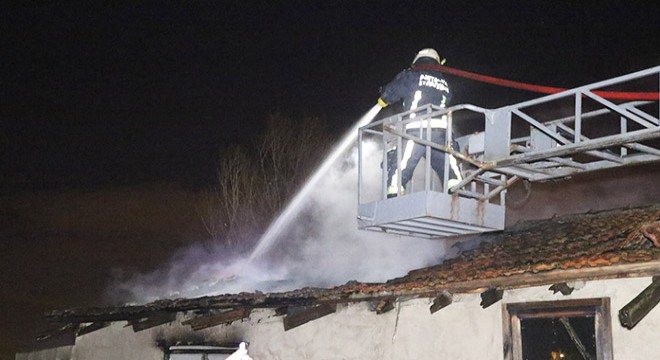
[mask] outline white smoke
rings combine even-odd
[[[310,196],[311,207],[315,210],[312,221],[315,226],[314,233],[299,232],[302,239],[298,260],[290,262],[289,268],[292,276],[301,281],[299,285],[309,284],[330,285],[352,280],[371,282],[381,282],[404,274],[409,270],[427,265],[432,262],[437,262],[444,252],[444,245],[442,241],[414,238],[357,230],[357,155],[354,149],[344,164],[336,164]],[[365,158],[363,171],[364,187],[379,190],[381,178],[380,159],[382,152],[375,146],[365,143],[363,149]]]
[[[287,227],[276,246],[269,250],[278,256],[268,256],[251,261],[246,258],[228,260],[221,249],[209,249],[202,247],[193,247],[175,256],[169,268],[145,275],[136,276],[120,282],[110,291],[139,303],[162,298],[193,297],[256,290],[266,292],[290,290],[306,286],[319,287],[338,285],[353,280],[368,282],[381,282],[404,274],[409,270],[440,262],[446,250],[446,241],[429,240],[357,230],[357,151],[354,147],[337,161],[308,195],[303,209]],[[365,188],[379,190],[381,175],[380,165],[382,153],[375,144],[364,143],[363,150]]]

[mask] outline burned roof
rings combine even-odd
[[[433,297],[444,292],[480,292],[489,289],[507,289],[552,284],[567,281],[660,275],[660,204],[649,206],[572,215],[559,216],[544,220],[523,222],[500,232],[482,234],[476,238],[480,245],[438,265],[411,271],[406,275],[383,283],[365,283],[354,281],[331,288],[306,288],[280,293],[250,293],[228,294],[190,299],[160,300],[145,305],[116,307],[60,310],[49,313],[46,317],[55,322],[75,323],[140,319],[155,314],[182,312],[186,311],[205,312],[233,309],[274,308],[366,301],[380,301],[402,297]]]

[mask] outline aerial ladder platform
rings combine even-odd
[[[579,173],[643,163],[660,161],[660,105],[656,95],[660,89],[660,66],[497,109],[487,109],[467,104],[444,108],[428,105],[374,122],[358,130],[358,228],[424,238],[439,238],[501,230],[505,227],[506,190],[520,180],[536,182],[569,178]],[[425,146],[426,155],[418,164],[412,180],[405,189],[400,185],[403,154],[407,141]],[[444,119],[447,123],[445,144],[431,142],[429,119]],[[444,174],[439,178],[431,168],[431,150],[440,150],[445,158]],[[649,88],[656,96],[647,100],[630,100],[625,97],[607,96],[615,93],[636,91],[648,94]],[[458,182],[449,182],[450,156],[455,159],[463,178]],[[396,197],[388,197],[388,166],[396,166],[393,183],[397,188]],[[406,125],[414,121],[427,124],[427,131],[406,130]],[[388,164],[388,152],[396,158],[396,165]]]

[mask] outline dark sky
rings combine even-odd
[[[23,2],[0,8],[0,267],[0,354],[13,353],[17,339],[34,330],[33,322],[48,309],[94,304],[100,297],[112,268],[119,267],[143,271],[161,266],[177,248],[205,238],[189,195],[178,184],[202,186],[209,180],[217,150],[231,143],[250,143],[269,115],[277,113],[293,116],[304,126],[304,116],[319,116],[329,121],[331,131],[339,135],[375,104],[379,88],[410,64],[418,49],[434,46],[455,68],[497,77],[548,86],[573,87],[660,65],[660,5],[626,1],[487,2],[453,1],[406,2],[344,1],[242,1],[153,2],[131,1],[113,5]],[[495,107],[540,95],[449,77],[456,102]],[[578,193],[598,191],[587,183]],[[595,193],[593,199],[609,196],[611,192]],[[57,191],[32,193],[43,188]]]
[[[367,2],[263,1],[139,2],[117,5],[81,4],[16,5],[2,12],[1,108],[2,186],[6,189],[88,185],[178,179],[195,183],[207,176],[216,150],[230,142],[249,142],[268,116],[278,112],[298,117],[319,116],[328,120],[336,132],[347,128],[376,102],[379,88],[410,63],[415,53],[423,47],[434,47],[456,68],[509,79],[552,86],[578,86],[660,64],[659,5],[636,5],[630,2],[546,2],[522,2],[518,4],[503,2]],[[501,89],[451,77],[456,101],[491,107],[507,104],[505,99],[531,98],[538,95]]]

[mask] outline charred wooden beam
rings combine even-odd
[[[190,325],[192,329],[196,331],[199,330],[215,326],[226,324],[230,324],[235,321],[249,317],[252,310],[251,308],[237,308],[235,309],[211,315],[209,315],[198,317],[182,322],[183,325]]]
[[[57,328],[47,330],[41,333],[36,337],[36,341],[42,345],[47,344],[54,347],[71,345],[75,345],[76,334],[79,324],[75,323],[69,323],[61,325]]]
[[[202,309],[209,309],[213,311],[225,309],[230,309],[238,307],[253,307],[252,303],[260,303],[264,301],[263,296],[258,294],[250,294],[246,296],[243,294],[235,295],[223,295],[215,297],[206,297],[195,299],[188,299],[160,300],[144,305],[138,305],[111,307],[78,308],[62,310],[53,310],[45,315],[48,321],[54,323],[83,323],[105,321],[133,321],[163,313],[194,311],[199,311]]]
[[[146,306],[142,306],[143,309],[136,311],[130,311],[122,312],[120,308],[112,308],[104,312],[105,309],[92,308],[87,311],[84,309],[78,309],[59,311],[54,311],[45,315],[46,318],[49,322],[56,323],[70,322],[73,323],[104,322],[125,321],[134,322],[144,318],[150,317],[164,312],[169,310],[158,310],[150,309]],[[175,311],[185,311],[183,310],[172,310]],[[134,308],[138,308],[135,306],[130,309]]]
[[[503,290],[495,289],[497,288],[493,288],[487,290],[482,293],[481,294],[481,298],[482,300],[480,304],[482,308],[486,308],[497,302],[502,299],[503,295]]]
[[[657,222],[649,223],[645,224],[641,229],[642,234],[650,240],[651,240],[656,247],[660,247],[660,221],[655,221]]]
[[[161,313],[155,315],[138,320],[129,321],[128,325],[132,325],[134,332],[138,332],[157,326],[171,322],[176,320],[176,313]]]
[[[433,304],[430,307],[430,313],[432,314],[449,305],[453,302],[453,299],[451,293],[443,291],[440,295],[433,300]]]
[[[278,316],[282,316],[287,314],[288,307],[284,306],[283,307],[279,307],[275,309],[275,315]]]
[[[621,325],[629,329],[631,329],[645,317],[660,301],[660,277],[654,277],[653,282],[636,297],[621,309],[618,314]]]
[[[562,295],[570,295],[574,290],[574,288],[570,286],[566,283],[557,283],[552,285],[549,289],[549,290],[553,291],[553,294],[555,294],[560,291]]]
[[[78,336],[80,336],[99,330],[108,326],[112,323],[109,322],[94,322],[90,324],[85,326],[81,326],[78,330],[76,334]]]
[[[30,339],[31,341],[23,342],[22,349],[25,351],[35,352],[43,350],[50,350],[61,347],[75,345],[76,341],[75,333],[71,332],[56,334],[51,337],[42,340]]]
[[[563,316],[559,319],[567,332],[573,343],[580,353],[583,359],[590,360],[594,360],[593,357],[586,349],[578,334],[570,323],[569,317]]]
[[[321,304],[313,306],[300,308],[290,308],[283,322],[285,331],[289,330],[302,325],[306,323],[336,312],[336,304]]]
[[[378,315],[386,313],[394,309],[395,298],[390,298],[386,299],[383,299],[376,303],[374,310]]]
[[[174,312],[197,311],[204,309],[215,311],[240,307],[261,308],[279,308],[291,306],[310,305],[314,303],[352,303],[368,301],[377,301],[394,296],[419,297],[427,298],[437,296],[439,290],[446,290],[452,293],[470,293],[485,288],[512,289],[549,285],[560,282],[600,280],[627,277],[656,276],[660,265],[660,260],[654,258],[640,263],[621,263],[605,266],[583,267],[579,269],[556,270],[536,273],[527,273],[516,275],[499,276],[495,278],[474,279],[449,282],[445,284],[427,284],[419,287],[395,290],[389,287],[397,282],[391,282],[372,286],[373,290],[366,293],[353,290],[348,298],[343,291],[318,289],[300,294],[300,291],[266,295],[252,294],[226,295],[197,299],[171,300],[160,300],[149,305],[60,310],[52,311],[45,316],[50,323],[83,323],[117,321],[123,321],[148,317],[161,312]]]

